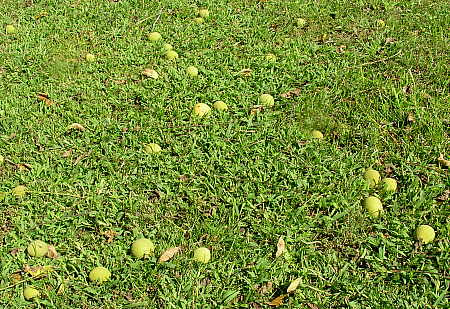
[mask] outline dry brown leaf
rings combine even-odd
[[[443,194],[436,198],[437,201],[442,202],[447,201],[449,199],[450,195],[450,190],[445,190],[447,191],[443,192]]]
[[[55,259],[59,257],[59,256],[58,252],[57,252],[55,247],[51,245],[49,245],[48,248],[48,250],[46,254],[47,257]]]
[[[23,271],[28,274],[35,278],[39,277],[43,277],[54,270],[54,267],[52,266],[38,266],[30,267],[29,265],[25,265]]]
[[[54,104],[55,103],[51,100],[50,100],[48,95],[44,93],[38,93],[37,96],[38,99],[43,102],[48,106],[50,106]]]
[[[281,97],[286,98],[292,98],[299,95],[301,91],[301,89],[300,88],[296,88],[294,89],[288,91],[288,92],[280,94]]]
[[[243,76],[247,77],[251,76],[252,70],[247,68],[248,69],[244,69],[239,72],[240,75]]]
[[[11,250],[10,253],[13,257],[14,256],[17,255],[20,251],[20,249],[19,248],[15,248]]]
[[[308,303],[307,306],[311,309],[319,309],[319,307],[318,306],[314,304]]]
[[[282,255],[286,251],[285,242],[282,236],[281,236],[278,241],[277,245],[276,258],[277,258]]]
[[[72,149],[69,149],[65,151],[62,155],[63,158],[66,158],[71,156],[73,151]]]
[[[158,261],[159,262],[166,262],[173,258],[175,254],[176,254],[181,251],[181,248],[179,247],[173,247],[164,251],[160,257]]]
[[[273,287],[273,283],[269,281],[265,284],[264,284],[258,288],[258,292],[263,295],[271,291]]]
[[[450,166],[450,161],[445,159],[443,154],[440,154],[439,158],[438,159],[439,164],[445,167],[449,168]]]
[[[250,111],[250,114],[253,115],[254,115],[264,110],[264,107],[261,105],[254,105]]]
[[[346,47],[345,45],[341,45],[337,47],[336,48],[336,52],[339,53],[343,53],[345,51]]]
[[[143,70],[142,73],[144,76],[149,77],[155,79],[156,79],[160,76],[159,75],[156,71],[152,69],[147,68]]]
[[[18,163],[20,164],[16,164],[16,168],[21,172],[30,171],[32,168],[30,164],[24,163]]]
[[[415,118],[413,113],[409,113],[407,117],[407,121],[411,123],[415,122]]]
[[[396,39],[391,37],[387,38],[386,37],[385,42],[386,44],[390,44],[396,42]]]
[[[78,123],[74,123],[72,124],[67,128],[70,130],[72,130],[85,131],[85,127]]]
[[[18,282],[23,280],[23,278],[21,274],[19,273],[21,272],[16,272],[12,274],[11,275],[11,280],[13,284],[18,283]]]
[[[286,294],[282,294],[271,301],[267,303],[267,305],[275,307],[277,307],[283,304],[283,301],[286,296],[287,296]]]
[[[407,85],[403,87],[402,90],[404,94],[408,94],[407,95],[412,93],[412,89],[410,85]]]
[[[301,281],[301,278],[298,278],[296,279],[290,283],[290,284],[287,289],[287,293],[291,293],[295,291],[298,287]]]
[[[119,235],[118,234],[117,232],[112,230],[108,230],[108,231],[101,233],[107,238],[106,242],[108,243],[112,243],[113,240],[115,236]]]

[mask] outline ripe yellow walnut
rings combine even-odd
[[[376,186],[380,181],[381,179],[381,177],[378,171],[371,169],[373,168],[369,168],[365,171],[364,176],[364,178],[371,188],[372,187]]]
[[[46,255],[49,247],[48,244],[40,240],[34,240],[28,245],[27,250],[27,251],[30,256],[37,257],[42,257]]]
[[[139,259],[148,257],[153,255],[153,254],[155,247],[152,241],[148,239],[144,238],[142,238],[133,242],[132,246],[131,247],[131,252],[133,256]]]
[[[425,244],[429,243],[433,241],[435,237],[435,232],[433,228],[431,226],[427,225],[421,225],[417,227],[416,232],[416,237],[421,243]]]
[[[144,146],[144,151],[149,154],[153,154],[158,153],[162,151],[162,149],[158,144],[154,143],[150,143]]]
[[[364,206],[365,208],[369,213],[372,217],[379,217],[383,211],[383,207],[381,202],[378,198],[373,196],[368,196],[364,201]]]
[[[383,191],[386,192],[396,192],[397,188],[397,182],[395,179],[391,178],[384,178],[382,181],[383,187]]]
[[[204,247],[202,247],[194,250],[194,260],[198,262],[204,263],[208,263],[209,262],[211,258],[211,254],[209,249]]]
[[[101,267],[96,267],[90,271],[89,278],[92,282],[98,283],[102,283],[109,280],[111,276],[111,272],[106,268],[104,267],[99,266]]]
[[[228,107],[226,103],[222,101],[216,101],[213,106],[214,106],[214,108],[220,111],[224,111],[228,109]]]
[[[312,130],[311,132],[311,136],[316,139],[322,139],[324,138],[323,133],[317,130]]]
[[[206,115],[210,112],[211,109],[207,104],[203,103],[199,103],[194,105],[193,112],[195,116],[202,117]]]
[[[39,297],[40,295],[40,291],[35,288],[31,286],[27,286],[23,291],[23,295],[25,299],[29,301]]]
[[[262,94],[260,97],[260,101],[263,106],[270,107],[274,106],[274,98],[269,94]]]

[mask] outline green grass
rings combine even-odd
[[[301,278],[300,287],[283,302],[286,308],[448,308],[450,279],[450,211],[448,199],[441,198],[450,186],[449,171],[436,163],[440,153],[449,158],[449,56],[448,19],[450,7],[447,1],[252,1],[210,1],[64,0],[23,1],[3,0],[0,9],[0,151],[6,160],[0,167],[0,191],[6,193],[0,203],[0,308],[266,308],[269,301],[284,293],[291,280]],[[370,166],[398,180],[399,192],[387,196],[366,186],[361,173]],[[132,242],[143,235],[156,243],[156,257],[145,260],[134,260],[128,252]],[[35,238],[53,244],[61,256],[57,259],[28,257],[25,248]],[[11,275],[27,266],[52,265],[57,269],[41,280],[22,276],[28,281],[15,285]],[[192,117],[192,106],[197,103],[213,104],[217,99],[227,102],[229,111],[200,119]],[[368,194],[379,194],[386,212],[379,220],[370,218],[360,204]],[[153,45],[145,36],[155,30],[181,55],[175,63],[165,60],[161,52],[162,42]],[[430,224],[436,231],[436,240],[430,244],[418,247],[413,232],[419,224]],[[89,270],[101,264],[112,272],[112,279],[99,287],[88,281]],[[250,112],[262,92],[274,95],[276,105],[253,116]],[[194,248],[208,246],[212,252],[211,263],[200,265],[192,260]],[[165,249],[180,245],[184,251],[169,262],[160,265],[156,259]],[[43,293],[39,301],[28,303],[21,292],[30,283]],[[202,25],[192,23],[198,7],[209,7],[210,15]],[[153,142],[162,146],[163,153],[151,156],[143,152],[144,144]],[[280,235],[286,240],[288,254],[274,258]],[[8,194],[17,185],[26,185],[29,191],[23,199]],[[141,70],[153,67],[161,76],[156,80],[142,77]],[[201,74],[195,79],[186,77],[185,68],[194,64]],[[312,141],[308,134],[314,128],[325,133],[323,141]],[[55,104],[47,107],[36,95],[45,92]],[[299,87],[300,95],[285,99],[280,94]],[[74,122],[86,127],[84,132],[66,130]],[[309,21],[302,30],[294,22],[301,16]],[[14,24],[18,33],[6,35],[5,25]],[[265,62],[267,52],[277,55],[277,63]],[[96,62],[85,62],[85,53],[96,54]],[[17,169],[19,163],[31,164],[31,170]],[[241,76],[242,69],[252,69],[251,76]],[[64,293],[57,294],[61,283],[66,287]]]

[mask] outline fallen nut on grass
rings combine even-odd
[[[30,256],[37,257],[41,257],[45,256],[48,252],[49,248],[49,245],[46,243],[40,240],[34,240],[28,245],[27,250],[27,251]]]
[[[92,269],[90,273],[89,272],[89,277],[90,281],[100,284],[109,280],[111,276],[111,273],[107,268],[99,266]]]
[[[138,259],[145,258],[152,256],[154,253],[155,246],[151,240],[145,238],[141,238],[133,242],[132,246],[131,247],[131,254]]]

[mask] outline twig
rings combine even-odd
[[[152,26],[151,31],[153,31],[156,24],[160,18],[162,13],[162,9],[161,9],[155,21]]]
[[[349,67],[345,68],[348,69],[352,69],[357,67],[361,67],[373,64],[380,62],[381,62],[394,58],[400,54],[401,52],[402,51],[398,51],[397,53],[391,56],[380,59],[365,63]]]

